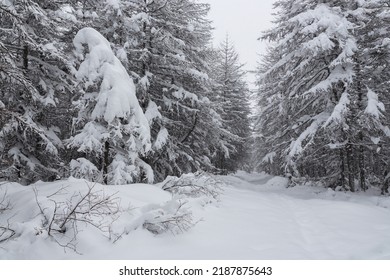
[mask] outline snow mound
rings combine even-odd
[[[0,186],[0,240],[4,253],[0,258],[14,259],[81,258],[85,255],[88,258],[105,258],[104,250],[110,250],[118,244],[127,244],[135,232],[142,233],[141,239],[156,235],[175,235],[184,233],[192,228],[200,218],[199,213],[194,216],[192,211],[203,211],[204,204],[185,195],[175,196],[169,192],[162,190],[160,186],[143,184],[106,186],[79,179],[69,178],[68,180],[51,183],[38,182],[28,187],[13,183],[5,183]],[[116,258],[114,253],[110,258]]]

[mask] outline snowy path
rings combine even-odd
[[[298,187],[286,189],[284,179],[262,174],[252,175],[241,173],[237,175],[220,177],[228,184],[219,203],[202,207],[197,204],[193,205],[194,216],[201,220],[189,231],[175,237],[171,233],[155,236],[141,227],[124,236],[121,240],[113,244],[101,235],[90,231],[81,231],[77,247],[82,256],[68,250],[64,255],[64,250],[54,242],[43,236],[37,236],[30,229],[40,222],[36,218],[29,222],[19,224],[19,229],[24,229],[24,234],[19,238],[0,247],[0,258],[33,259],[390,259],[390,198],[367,194],[347,194],[316,187]],[[134,203],[160,203],[170,198],[169,194],[153,186],[133,185],[117,187],[123,197]],[[18,211],[22,217],[28,217],[35,204],[30,187],[10,187],[9,190],[16,190],[12,197],[18,198],[20,207]],[[52,190],[55,185],[41,184],[40,191]]]
[[[226,179],[232,186],[227,188],[221,200],[219,207],[212,206],[204,210],[204,220],[189,232],[179,236],[146,237],[143,233],[139,232],[129,239],[128,250],[121,256],[139,259],[390,259],[390,210],[372,205],[365,205],[358,202],[350,202],[341,200],[317,199],[312,198],[319,195],[309,193],[305,190],[295,190],[287,191],[282,187],[276,187],[284,183],[264,175],[245,181],[236,177],[230,177]]]

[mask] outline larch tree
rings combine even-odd
[[[272,59],[272,63],[263,63],[259,75],[261,116],[258,125],[262,141],[268,149],[261,149],[258,159],[264,166],[275,162],[279,164],[280,172],[292,177],[309,177],[313,179],[322,179],[329,185],[335,186],[339,185],[352,191],[356,190],[355,179],[359,178],[359,188],[366,190],[365,155],[368,151],[367,139],[378,143],[377,135],[389,135],[387,128],[380,118],[385,108],[378,98],[378,94],[370,87],[372,75],[369,71],[372,61],[368,55],[376,48],[368,41],[365,28],[375,23],[375,10],[372,6],[378,1],[276,1],[275,6],[279,8],[279,15],[276,27],[264,34],[263,38],[273,42],[272,51],[267,57]],[[267,118],[275,120],[267,123]]]
[[[78,113],[74,121],[75,133],[68,141],[68,147],[77,149],[81,156],[71,162],[71,173],[75,176],[89,179],[95,181],[102,181],[107,184],[125,184],[143,181],[151,183],[154,179],[153,172],[149,165],[142,160],[141,156],[151,149],[149,124],[138,102],[134,83],[119,60],[114,54],[108,41],[98,32],[91,28],[83,28],[77,34],[74,40],[76,63],[75,75],[82,85],[80,97],[75,103]]]
[[[222,126],[225,130],[231,133],[229,138],[221,138],[220,141],[226,141],[225,147],[231,146],[230,150],[226,150],[219,151],[218,155],[215,160],[218,168],[224,171],[235,171],[247,164],[249,159],[248,148],[249,139],[251,130],[250,125],[250,118],[249,89],[245,79],[246,71],[243,69],[244,65],[240,63],[239,57],[228,35],[215,52],[215,57],[212,64],[212,71],[211,75],[215,83],[213,90],[213,102],[218,105],[218,112],[221,116]]]
[[[211,100],[211,82],[208,74],[210,70],[208,59],[211,36],[211,26],[207,16],[209,5],[191,0],[174,0],[170,1],[160,0],[120,0],[110,1],[96,0],[91,6],[90,2],[73,4],[73,14],[82,24],[92,26],[107,38],[115,54],[125,67],[134,80],[137,90],[137,97],[151,128],[152,149],[141,157],[155,170],[156,180],[162,180],[168,175],[177,175],[202,169],[211,171],[215,169],[212,159],[216,150],[224,149],[223,142],[218,141],[219,136],[227,133],[222,127]],[[210,137],[208,143],[204,144],[206,137]]]
[[[128,61],[132,61],[129,68],[136,80],[138,98],[150,123],[153,142],[153,151],[145,159],[154,169],[159,180],[163,179],[168,175],[178,175],[182,173],[203,169],[211,171],[214,167],[211,161],[214,152],[220,144],[216,139],[218,135],[224,133],[215,118],[215,112],[208,96],[211,90],[209,77],[208,52],[211,36],[211,28],[210,23],[206,18],[210,6],[192,0],[154,1],[137,0],[132,2],[128,24],[128,39],[124,46]],[[211,141],[205,144],[205,136],[210,136]]]
[[[2,106],[1,113],[1,176],[11,180],[21,181],[27,183],[42,179],[48,179],[59,174],[58,169],[61,163],[58,150],[62,148],[60,137],[61,133],[57,117],[54,113],[60,100],[60,96],[70,90],[72,80],[67,70],[66,57],[63,47],[59,41],[61,26],[61,21],[55,19],[56,1],[34,1],[30,0],[12,1],[5,0],[0,2],[0,18],[1,58],[2,62],[0,67],[1,99]]]

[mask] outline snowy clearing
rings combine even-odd
[[[6,191],[11,207],[0,215],[0,226],[8,225],[18,233],[14,238],[0,244],[0,259],[7,259],[390,259],[390,198],[368,193],[353,194],[333,191],[318,187],[299,186],[286,190],[286,179],[262,174],[248,174],[240,172],[233,176],[220,176],[220,180],[226,183],[218,201],[202,196],[195,198],[173,195],[161,189],[163,184],[154,185],[96,186],[96,191],[103,191],[106,196],[115,195],[120,198],[121,213],[111,213],[116,218],[110,222],[110,232],[100,231],[93,226],[79,223],[76,245],[77,253],[56,243],[63,243],[65,239],[58,239],[58,235],[49,236],[42,226],[42,214],[36,201],[33,189],[37,190],[37,198],[45,214],[53,210],[53,204],[50,200],[55,196],[68,198],[89,189],[85,181],[73,179],[51,183],[37,183],[31,186],[23,186],[13,183],[1,184],[0,195]],[[174,228],[163,233],[156,235],[141,225],[158,217],[166,217],[176,212],[179,202],[188,201],[180,210],[185,214],[192,212],[194,226],[183,232]],[[114,237],[122,234],[114,244]],[[102,218],[99,222],[103,224],[107,221]]]

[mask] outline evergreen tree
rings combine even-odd
[[[69,90],[71,82],[66,69],[66,59],[61,45],[58,40],[60,21],[54,21],[54,11],[57,7],[55,1],[39,1],[24,0],[16,2],[0,1],[0,23],[1,53],[0,80],[2,108],[1,113],[1,176],[9,179],[28,183],[40,179],[46,179],[58,175],[58,169],[60,162],[59,149],[63,146],[59,137],[61,129],[55,124],[59,121],[53,113],[59,101],[59,96]]]
[[[71,162],[72,174],[93,180],[103,179],[104,183],[115,184],[125,184],[144,180],[150,183],[154,181],[153,172],[148,164],[146,164],[139,156],[149,151],[151,147],[150,140],[150,132],[148,122],[138,103],[133,82],[120,62],[112,52],[109,42],[98,32],[91,28],[84,28],[78,32],[74,40],[79,65],[75,74],[77,78],[83,85],[82,94],[75,104],[78,110],[78,117],[73,121],[77,132],[69,140],[69,147],[77,148],[78,152],[85,155]],[[96,178],[101,170],[103,178]],[[86,44],[88,49],[83,49]]]
[[[388,136],[388,129],[383,123],[380,116],[384,108],[376,93],[370,87],[372,74],[368,70],[373,60],[367,56],[375,47],[369,43],[365,28],[372,25],[382,3],[375,10],[371,5],[378,5],[378,1],[327,1],[323,3],[316,1],[277,1],[275,5],[280,8],[278,23],[275,28],[264,34],[263,39],[267,39],[275,43],[268,57],[273,63],[264,63],[260,69],[261,118],[258,125],[266,149],[261,149],[258,160],[266,165],[277,162],[279,172],[295,177],[307,176],[311,178],[322,179],[331,185],[340,185],[353,191],[356,189],[355,179],[359,173],[360,189],[366,189],[365,160],[364,154],[368,152],[366,143],[366,139],[376,139],[377,135]],[[267,123],[266,119],[274,119]]]
[[[136,79],[138,98],[150,123],[153,142],[153,152],[144,158],[154,168],[158,181],[169,175],[178,175],[184,172],[190,172],[201,169],[213,170],[211,161],[214,151],[222,144],[216,140],[222,132],[217,122],[213,121],[215,114],[207,97],[211,90],[208,74],[208,48],[211,29],[210,24],[206,17],[209,9],[208,5],[189,0],[157,1],[138,0],[129,5],[127,30],[128,36],[122,48],[126,51],[130,69]],[[213,140],[204,145],[206,135]]]
[[[212,77],[215,81],[214,92],[214,102],[219,105],[219,113],[222,119],[223,128],[231,133],[231,137],[227,139],[220,139],[220,141],[225,141],[232,146],[231,150],[219,151],[216,161],[216,165],[219,169],[229,171],[235,171],[248,163],[249,155],[247,151],[248,147],[248,142],[250,135],[250,122],[249,117],[250,113],[249,96],[249,89],[244,79],[246,73],[243,69],[244,65],[240,63],[238,54],[235,50],[234,46],[227,36],[220,46],[216,53],[216,57],[212,64]]]

